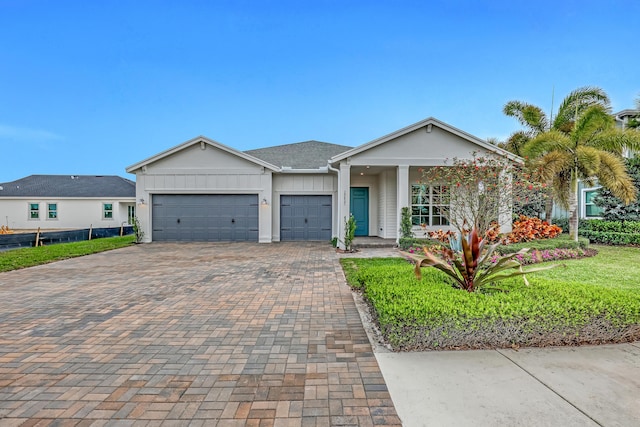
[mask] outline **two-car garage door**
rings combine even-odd
[[[152,196],[152,240],[157,241],[206,241],[210,242],[221,241],[258,241],[259,229],[258,194],[158,194]],[[280,200],[280,239],[284,241],[329,241],[332,236],[332,207],[330,195],[281,195]]]
[[[152,240],[160,241],[258,241],[258,194],[217,194],[213,195],[196,194],[152,195]]]

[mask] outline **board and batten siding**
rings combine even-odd
[[[337,227],[336,209],[337,197],[337,176],[333,174],[273,174],[273,181],[272,226],[272,241],[280,241],[280,195],[328,195],[332,196],[332,233],[335,234]]]
[[[399,231],[395,230],[397,221],[397,203],[396,170],[387,170],[380,173],[378,181],[379,194],[378,199],[378,222],[379,236],[383,238],[397,238]]]
[[[138,206],[138,217],[145,235],[144,241],[152,241],[151,224],[152,218],[150,202],[154,194],[256,194],[259,201],[266,200],[268,204],[272,204],[272,172],[258,164],[208,144],[195,144],[169,156],[150,163],[136,172],[136,199],[146,201]],[[271,242],[272,210],[261,206],[259,210],[259,242]]]

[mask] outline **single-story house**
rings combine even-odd
[[[135,202],[136,186],[134,181],[118,176],[74,175],[31,175],[15,181],[0,184],[0,223],[14,230],[38,229],[74,229],[110,227],[115,227],[125,224],[132,224],[135,214]]]
[[[128,167],[126,171],[136,175],[137,213],[146,241],[254,241],[263,243],[294,240],[329,240],[344,237],[345,221],[352,212],[357,222],[356,235],[398,239],[402,207],[411,207],[416,231],[424,224],[428,229],[448,229],[448,223],[438,212],[438,185],[420,185],[421,168],[441,165],[455,157],[461,159],[490,153],[516,160],[516,156],[485,141],[434,118],[429,118],[354,148],[315,141],[310,141],[241,152],[204,136],[199,136]],[[510,218],[504,218],[503,230],[510,229]]]

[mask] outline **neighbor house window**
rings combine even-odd
[[[103,219],[113,219],[113,204],[111,203],[104,203],[103,206]]]
[[[48,203],[47,206],[47,218],[50,219],[57,219],[58,217],[57,207],[57,203]]]
[[[599,189],[585,189],[583,191],[584,199],[584,218],[598,218],[602,216],[603,209],[594,204],[594,198],[599,194]]]
[[[445,226],[450,224],[445,215],[449,205],[449,187],[445,185],[437,185],[413,184],[411,190],[411,199],[412,221],[412,225],[429,226]]]
[[[39,203],[30,203],[29,206],[29,219],[30,219],[34,220],[39,219]]]

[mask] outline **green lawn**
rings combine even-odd
[[[35,266],[65,259],[87,255],[128,246],[134,242],[134,235],[129,236],[95,239],[88,241],[75,242],[51,245],[47,246],[17,249],[4,252],[0,252],[0,272],[2,272]]]
[[[595,257],[563,261],[566,267],[529,274],[530,287],[524,286],[522,279],[517,278],[498,283],[504,291],[477,293],[470,293],[452,288],[444,274],[432,268],[423,268],[423,281],[416,280],[411,267],[404,259],[362,259],[350,258],[341,260],[348,282],[352,287],[361,289],[372,306],[372,311],[385,340],[397,350],[411,350],[453,348],[487,348],[521,346],[571,345],[589,343],[624,342],[640,338],[640,248],[595,246],[599,253]]]
[[[590,245],[599,252],[597,256],[564,262],[566,269],[561,268],[543,271],[530,276],[533,277],[543,277],[556,280],[576,282],[598,286],[625,289],[632,289],[640,291],[640,248],[633,247]]]

